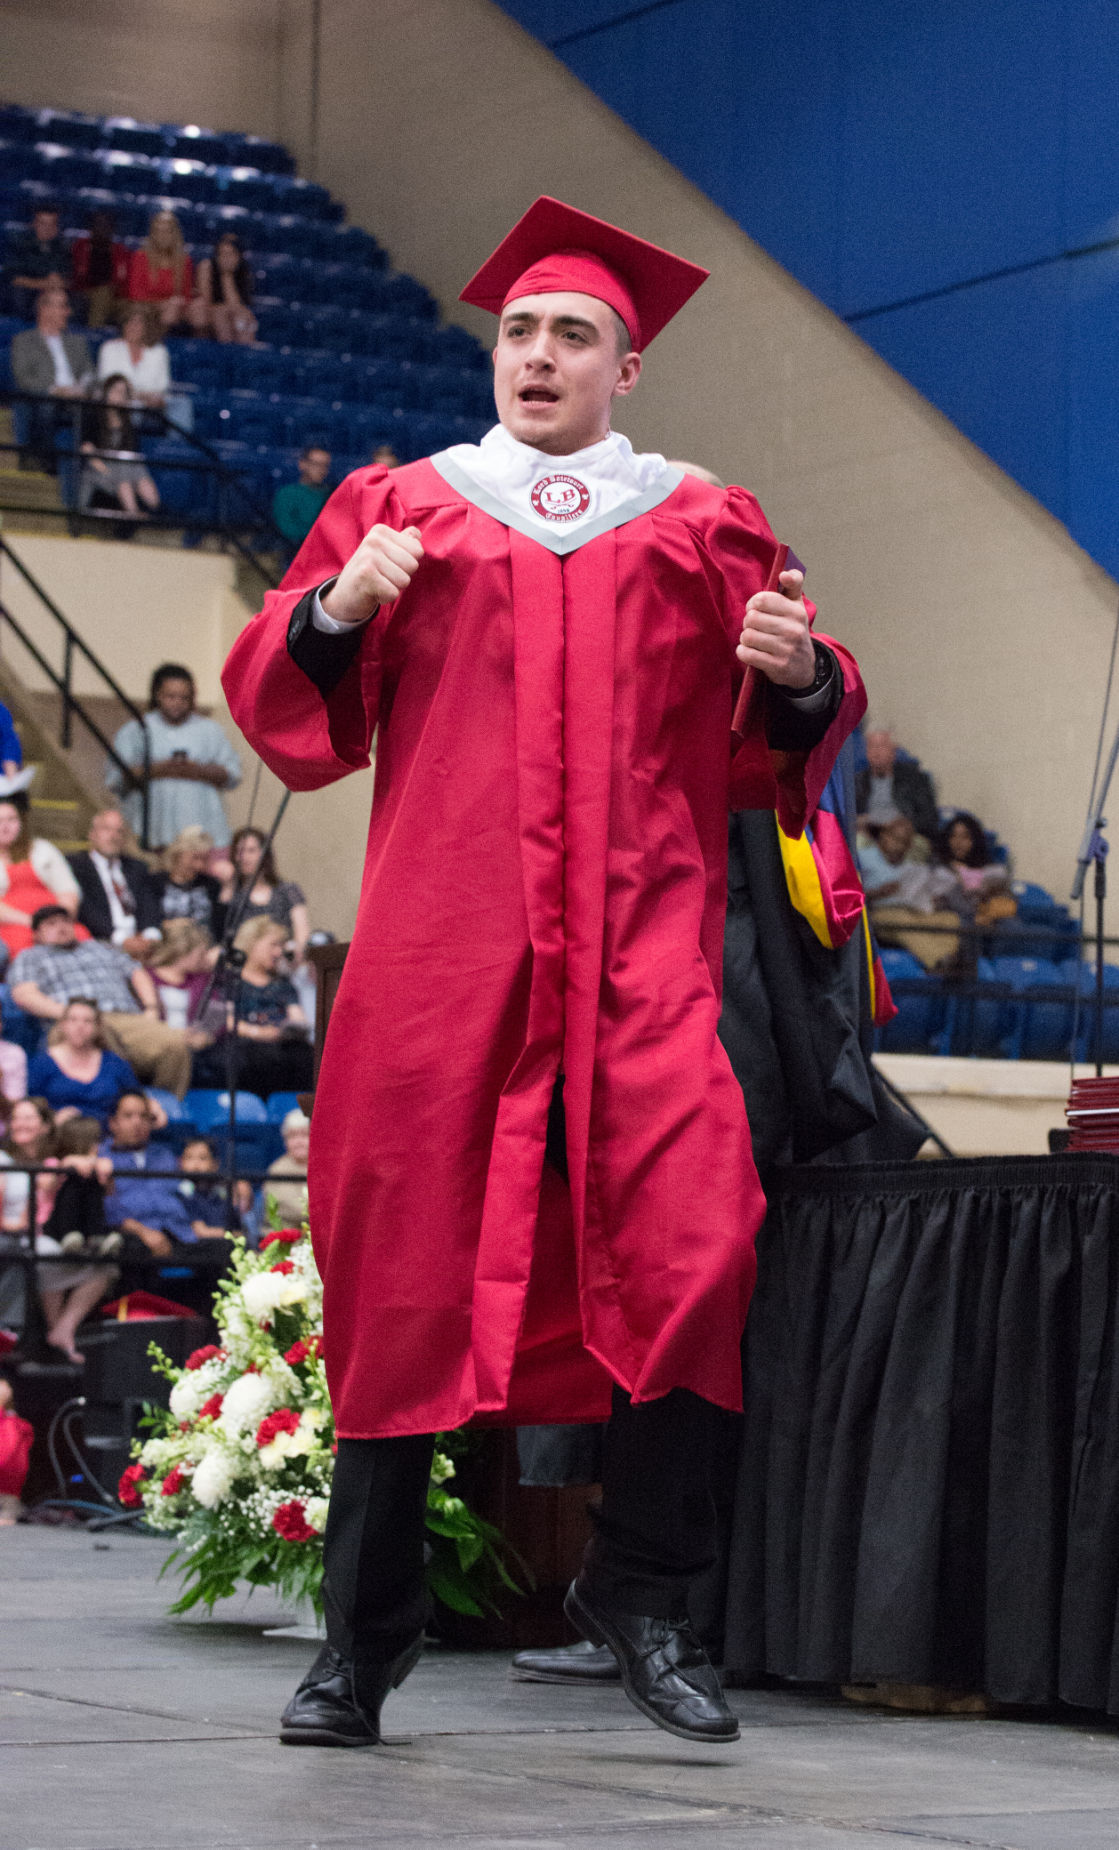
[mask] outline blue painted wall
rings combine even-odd
[[[1095,557],[1119,575],[1119,0],[716,0],[502,0],[506,11],[550,46],[573,71],[1057,516]]]

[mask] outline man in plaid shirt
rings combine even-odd
[[[140,1079],[170,1090],[182,1098],[190,1081],[191,1053],[184,1034],[160,1020],[155,986],[147,970],[113,945],[92,940],[78,942],[71,917],[60,905],[43,905],[31,919],[36,944],[18,954],[7,975],[13,1001],[27,1012],[48,1023],[60,1018],[68,1001],[81,997],[98,1004],[107,1045],[129,1062]]]

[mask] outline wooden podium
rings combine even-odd
[[[558,1490],[520,1486],[515,1431],[491,1428],[477,1434],[477,1449],[462,1466],[463,1486],[475,1507],[502,1532],[536,1583],[523,1598],[505,1593],[502,1614],[474,1619],[440,1611],[440,1628],[449,1643],[461,1648],[518,1649],[560,1643],[571,1636],[561,1611],[564,1593],[580,1564],[591,1526],[586,1507],[593,1488],[582,1485]],[[348,950],[348,943],[332,943],[310,948],[307,958],[316,970],[315,1078],[327,1027]],[[313,1105],[313,1092],[300,1100],[310,1115]],[[519,1577],[516,1561],[510,1563],[515,1578]]]

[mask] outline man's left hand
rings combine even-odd
[[[815,678],[816,660],[803,593],[804,573],[789,569],[780,576],[782,590],[757,592],[747,603],[743,627],[736,654],[745,665],[757,669],[776,685],[800,691],[811,686]]]

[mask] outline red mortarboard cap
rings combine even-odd
[[[707,278],[709,271],[623,230],[547,195],[536,200],[462,291],[460,300],[499,314],[509,301],[531,294],[577,291],[604,301],[622,317],[637,351],[647,347]]]

